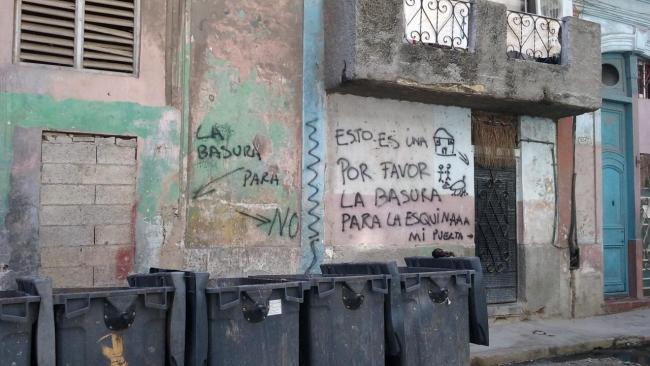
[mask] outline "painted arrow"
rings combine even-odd
[[[257,225],[257,227],[263,226],[270,223],[271,221],[270,219],[262,215],[258,214],[252,215],[248,213],[242,211],[236,210],[236,212],[242,215],[255,220],[259,222]]]
[[[193,196],[194,199],[196,199],[203,196],[208,195],[216,191],[215,190],[214,188],[209,190],[207,190],[208,187],[214,183],[215,183],[235,173],[244,169],[243,167],[239,167],[239,168],[224,174],[218,177],[213,179],[207,183],[203,185],[197,190],[195,192]]]

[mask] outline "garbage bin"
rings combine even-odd
[[[207,305],[205,295],[205,291],[209,278],[209,273],[205,272],[178,271],[172,269],[154,268],[150,268],[149,272],[152,274],[158,273],[179,272],[183,272],[185,281],[186,295],[186,307],[187,311],[186,318],[185,341],[185,366],[204,366],[208,364],[208,327],[206,321],[207,315],[201,316],[196,314],[207,314]],[[130,278],[136,278],[139,276],[135,275]]]
[[[440,258],[428,257],[406,257],[405,261],[408,267],[426,267],[452,269],[469,269],[474,271],[472,278],[472,287],[469,293],[468,303],[469,309],[470,342],[476,344],[489,346],[489,332],[487,308],[486,294],[483,282],[483,275],[481,263],[479,257],[444,257]]]
[[[415,366],[436,365],[455,366],[465,366],[469,364],[469,345],[468,310],[467,302],[468,290],[471,286],[470,278],[472,270],[435,270],[423,268],[399,268],[395,262],[387,263],[359,263],[325,264],[321,266],[322,273],[333,275],[390,274],[389,294],[386,298],[385,312],[387,352],[386,365]]]
[[[300,364],[314,366],[347,365],[354,366],[383,365],[385,361],[384,320],[384,306],[385,296],[388,292],[388,275],[342,276],[296,275],[280,276],[255,276],[258,278],[291,281],[305,281],[308,290],[300,310]]]
[[[304,299],[304,282],[284,282],[269,280],[246,278],[220,278],[210,280],[205,290],[207,302],[208,346],[208,366],[293,366],[299,364],[299,308]]]
[[[50,279],[34,278],[22,278],[17,280],[17,291],[0,291],[0,366],[27,366],[31,365],[48,366],[54,366],[54,345],[51,288],[51,283]]]
[[[162,275],[139,275],[135,278],[129,278],[130,287],[75,289],[54,289],[53,294],[56,340],[56,355],[57,365],[75,366],[96,365],[107,365],[124,366],[128,365],[157,366],[164,365],[177,366],[184,365],[185,289],[182,273],[170,273]]]

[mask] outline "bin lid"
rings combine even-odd
[[[0,304],[5,305],[12,304],[27,303],[36,302],[40,302],[40,296],[33,295],[20,291],[12,290],[7,291],[0,291]]]
[[[79,299],[84,298],[89,299],[136,295],[166,293],[174,293],[174,287],[170,286],[166,286],[162,287],[143,287],[139,288],[135,287],[111,287],[89,288],[57,288],[53,289],[53,304],[63,304],[66,300],[73,299]]]

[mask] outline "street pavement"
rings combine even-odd
[[[588,354],[598,349],[607,349],[629,347],[650,347],[650,309],[643,309],[628,312],[580,319],[559,319],[522,321],[490,326],[490,347],[471,345],[471,366],[492,366],[517,363],[569,355]],[[530,364],[535,366],[548,365],[579,365],[600,366],[637,365],[634,361],[619,360],[615,358],[607,359],[605,354],[602,359],[589,355],[579,359],[567,359],[560,361],[546,361]]]

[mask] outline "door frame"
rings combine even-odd
[[[637,238],[639,211],[639,206],[637,198],[639,194],[636,182],[638,176],[636,160],[636,154],[638,147],[636,122],[634,118],[634,105],[633,98],[638,92],[637,79],[638,75],[637,64],[637,56],[629,52],[624,53],[603,53],[601,63],[613,65],[619,73],[619,80],[617,84],[609,86],[603,85],[602,96],[602,104],[609,103],[618,104],[624,108],[625,118],[625,138],[626,146],[625,150],[626,180],[625,185],[627,189],[626,199],[627,209],[626,216],[625,247],[629,249],[629,241]],[[630,257],[626,254],[626,291],[618,293],[604,293],[606,298],[625,297],[630,295],[631,280],[629,271],[630,267]],[[600,140],[601,145],[600,160],[601,178],[600,201],[601,211],[600,216],[602,221],[604,205],[602,198],[603,189],[602,184],[602,129],[599,125],[601,135]],[[602,226],[605,223],[601,223],[601,237],[604,241]],[[604,245],[603,248],[603,274],[604,278]],[[602,124],[602,114],[600,123]]]

